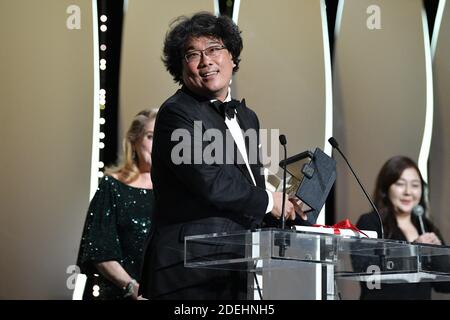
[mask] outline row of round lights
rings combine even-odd
[[[99,100],[100,114],[105,111],[106,105],[106,90],[102,88],[99,92]],[[107,24],[106,26],[107,16],[105,15],[101,15],[100,20],[102,23],[99,28],[101,32],[107,32]],[[99,144],[99,150],[104,149],[105,145],[103,141],[102,141],[105,137],[105,133],[100,129],[99,137],[100,141]],[[100,160],[98,163],[98,167],[99,169],[98,173],[98,177],[101,178],[105,175],[102,170],[104,167],[104,162]],[[106,59],[102,58],[99,66],[100,72],[106,70]],[[99,48],[101,52],[105,52],[107,48],[106,44],[100,44]],[[101,114],[99,121],[100,127],[106,123],[105,119]],[[93,295],[98,297],[99,293],[99,290],[94,290]]]

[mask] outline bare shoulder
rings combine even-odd
[[[108,175],[118,180],[119,178],[119,177],[118,173],[109,173]]]
[[[117,180],[122,182],[121,176],[120,172],[114,172],[107,174]]]

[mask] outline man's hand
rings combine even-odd
[[[303,202],[297,198],[290,198],[289,201],[293,204],[295,212],[302,218],[300,219],[307,220],[307,216],[306,215],[302,210]]]
[[[283,196],[284,196],[282,192],[272,192],[272,193],[274,204],[271,214],[278,219],[282,218],[281,217],[282,206]],[[287,194],[285,197],[285,214],[286,220],[295,220],[296,214],[295,210],[294,205],[291,201],[289,201]]]

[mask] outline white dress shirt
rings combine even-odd
[[[243,136],[242,130],[237,121],[237,117],[236,116],[231,119],[225,118],[225,123],[230,131],[231,134],[236,144],[241,155],[244,160],[249,173],[253,183],[256,187],[256,182],[253,173],[250,168],[248,157]],[[274,203],[272,194],[269,190],[265,190],[268,196],[268,205],[266,211],[267,214],[272,211]],[[231,101],[230,89],[224,102],[228,102]],[[237,115],[238,110],[235,108],[235,112]],[[210,101],[213,102],[217,100]]]

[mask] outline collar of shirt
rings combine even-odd
[[[245,146],[245,144],[243,136],[242,131],[235,117],[230,120],[226,118],[224,120],[234,139],[238,148],[238,149],[242,156],[245,162],[245,164],[250,175],[254,186],[256,186],[256,182],[252,171],[249,165],[247,152]],[[270,191],[265,190],[268,196],[268,203],[266,213],[270,213],[273,209],[274,203],[273,197]],[[231,101],[231,90],[229,86],[227,96],[223,102],[227,102]],[[219,100],[217,99],[213,99],[209,101],[212,102]]]
[[[231,99],[231,90],[232,89],[228,88],[228,93],[224,101],[222,102],[227,102],[231,101],[232,97]],[[214,99],[210,100],[210,102],[214,102],[218,100],[219,99]]]
[[[246,149],[242,131],[235,117],[230,120],[226,116],[224,120],[237,146],[239,151],[245,162],[247,168],[253,183],[256,187],[256,182],[253,174],[249,166],[248,157]],[[223,102],[227,102],[231,101],[231,90],[229,87],[227,96]],[[213,99],[211,102],[217,101],[217,99]]]

